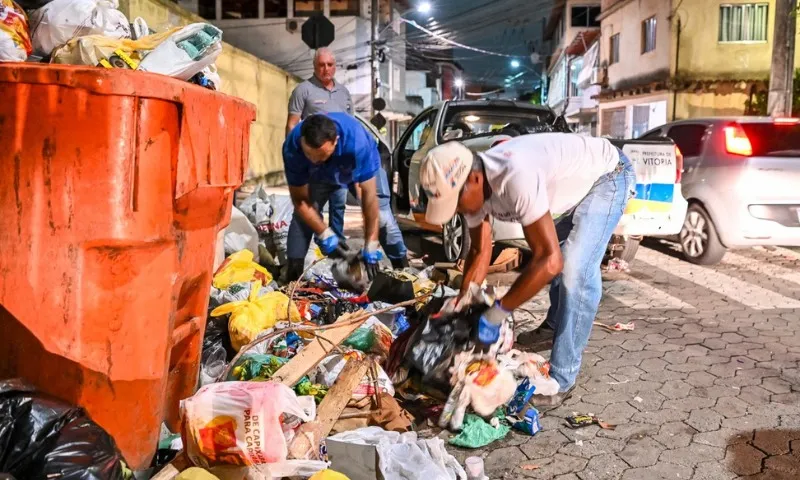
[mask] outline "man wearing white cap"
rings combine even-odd
[[[605,139],[560,133],[542,133],[516,137],[482,153],[474,153],[459,142],[449,142],[432,149],[421,163],[420,182],[428,198],[426,220],[433,224],[444,224],[458,212],[465,215],[471,238],[471,247],[465,262],[465,272],[460,297],[465,294],[471,282],[482,283],[487,274],[492,252],[491,216],[498,220],[519,222],[532,252],[532,260],[507,293],[482,315],[478,322],[478,338],[482,343],[491,344],[497,341],[503,320],[516,308],[532,298],[549,282],[551,305],[544,323],[535,333],[553,338],[550,373],[560,384],[559,394],[551,396],[534,395],[534,406],[547,409],[557,407],[570,395],[580,369],[583,350],[587,343],[602,294],[600,266],[608,243],[635,188],[635,175],[632,165],[622,152]],[[458,308],[458,299],[447,308]]]

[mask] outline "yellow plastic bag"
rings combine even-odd
[[[252,252],[245,249],[229,256],[222,264],[214,276],[212,282],[213,286],[219,289],[224,290],[236,283],[243,283],[261,280],[263,286],[273,281],[272,275],[263,267],[253,261],[254,256]]]
[[[174,28],[164,32],[143,37],[137,40],[111,38],[101,35],[91,35],[79,37],[56,49],[52,55],[51,63],[81,65],[99,66],[136,69],[139,63],[147,53],[154,49],[166,39],[181,28]]]
[[[328,469],[326,469],[315,474],[308,479],[311,480],[349,480],[349,477],[345,476],[345,475],[335,471]]]
[[[229,303],[216,308],[210,314],[214,317],[231,314],[228,327],[232,346],[237,352],[245,345],[256,339],[261,332],[273,327],[279,322],[301,322],[301,317],[296,306],[293,301],[289,309],[289,298],[281,292],[270,292],[260,297],[257,296],[261,288],[261,281],[255,281],[252,286],[248,300]],[[287,318],[287,309],[289,314]]]

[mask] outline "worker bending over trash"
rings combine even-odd
[[[368,275],[372,278],[382,257],[378,244],[379,205],[376,187],[376,178],[380,165],[380,157],[376,143],[357,119],[345,113],[312,114],[292,129],[283,144],[283,158],[286,177],[294,207],[294,212],[287,239],[288,275],[289,281],[298,279],[304,270],[304,261],[313,234],[322,254],[329,256],[340,256],[350,247],[330,228],[326,227],[321,214],[328,200],[330,191],[340,189],[353,182],[359,186],[364,223],[365,245],[361,253]]]
[[[609,241],[634,190],[635,174],[630,160],[606,139],[560,133],[541,133],[516,137],[482,153],[474,153],[459,142],[449,142],[432,149],[423,160],[420,169],[420,182],[428,198],[426,220],[433,224],[444,224],[458,212],[465,215],[471,238],[471,247],[465,262],[461,294],[444,307],[459,309],[458,300],[466,294],[472,281],[481,285],[487,274],[492,254],[492,231],[490,215],[499,220],[520,222],[533,259],[506,294],[480,316],[477,327],[479,342],[493,345],[498,339],[501,325],[513,310],[529,300],[549,283],[551,304],[544,323],[534,334],[540,340],[545,337],[553,338],[550,375],[559,383],[559,393],[550,396],[534,395],[532,402],[538,408],[550,409],[559,405],[572,393],[581,365],[582,353],[588,341],[602,293],[600,266]]]

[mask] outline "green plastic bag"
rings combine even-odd
[[[448,443],[455,446],[474,449],[483,447],[503,438],[507,435],[511,428],[507,425],[501,422],[498,428],[493,427],[479,416],[474,414],[466,414],[461,432],[456,436],[450,439]]]

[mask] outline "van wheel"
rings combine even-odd
[[[443,226],[442,237],[442,242],[446,259],[450,262],[457,262],[458,260],[466,258],[468,252],[470,248],[470,236],[464,215],[458,214]]]
[[[698,204],[691,204],[689,208],[679,238],[684,258],[689,262],[700,265],[712,265],[718,263],[724,255],[726,250],[720,241],[714,225],[710,217],[703,207]]]
[[[637,253],[642,237],[638,236],[627,236],[623,245],[622,249],[615,253],[615,257],[620,259],[629,264],[633,262]]]

